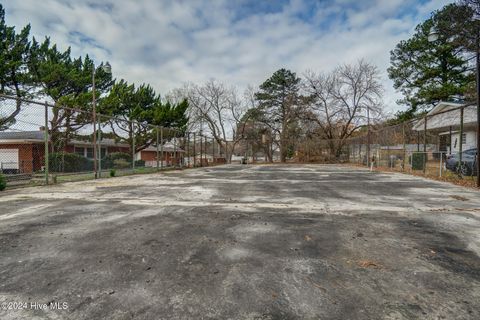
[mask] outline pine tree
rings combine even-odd
[[[396,115],[404,120],[414,116],[418,112],[423,111],[440,101],[452,99],[456,96],[464,96],[474,77],[469,68],[468,62],[464,54],[464,48],[449,37],[441,34],[438,40],[434,42],[429,42],[428,36],[432,29],[438,25],[440,20],[444,19],[454,10],[456,5],[446,5],[442,10],[433,13],[432,17],[417,26],[414,34],[410,39],[401,41],[391,52],[391,65],[388,69],[389,76],[394,82],[394,87],[400,91],[405,97],[398,102],[410,107],[405,111]]]
[[[276,142],[280,149],[280,154],[281,162],[285,162],[288,154],[289,140],[289,132],[294,129],[295,123],[298,119],[300,109],[299,102],[299,86],[300,80],[293,71],[284,69],[280,69],[273,74],[270,78],[260,85],[260,91],[254,94],[256,99],[259,103],[259,109],[261,113],[262,122],[268,126],[273,134],[277,137]]]

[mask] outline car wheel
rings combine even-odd
[[[460,169],[461,170],[461,174],[464,176],[470,176],[472,174],[472,170],[471,169],[467,164],[463,164]]]

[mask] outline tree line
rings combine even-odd
[[[274,153],[278,154],[281,162],[293,157],[298,143],[305,138],[314,138],[328,141],[329,153],[335,158],[340,157],[341,151],[350,137],[359,133],[367,123],[367,113],[374,119],[381,119],[383,112],[383,105],[382,101],[383,89],[378,68],[374,65],[360,59],[357,63],[340,65],[331,72],[320,72],[306,71],[301,79],[294,71],[283,68],[277,70],[257,88],[249,87],[241,96],[235,88],[214,80],[209,81],[202,85],[187,84],[171,93],[177,97],[187,97],[190,105],[189,111],[190,127],[209,132],[221,148],[228,159],[235,153],[235,148],[241,143],[250,145],[253,153],[262,152],[268,161],[272,161]]]

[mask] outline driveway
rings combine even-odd
[[[370,172],[363,169],[329,165],[230,165],[210,168],[123,177],[42,187],[11,190],[0,194],[0,319],[378,319],[480,319],[480,192],[403,174]]]

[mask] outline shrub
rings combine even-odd
[[[102,162],[102,167],[107,169],[112,168],[128,168],[130,165],[132,160],[132,156],[130,154],[126,153],[118,152],[114,152],[116,153],[112,153],[108,154]]]
[[[116,170],[114,169],[110,169],[110,174],[109,172],[110,176],[111,177],[115,177],[116,173]]]
[[[6,179],[4,175],[0,173],[0,191],[6,190],[5,189],[7,185],[7,183]]]
[[[415,170],[423,170],[424,166],[425,166],[426,158],[424,153],[415,153],[417,152],[413,153],[411,157],[411,161],[412,169]]]
[[[131,163],[123,159],[118,159],[114,160],[112,166],[110,166],[116,168],[120,169],[123,169],[131,167]]]
[[[94,166],[93,161],[75,153],[57,152],[49,155],[49,165],[50,171],[55,172],[77,172],[92,171]]]
[[[145,167],[145,161],[143,160],[136,160],[135,163],[135,167]]]

